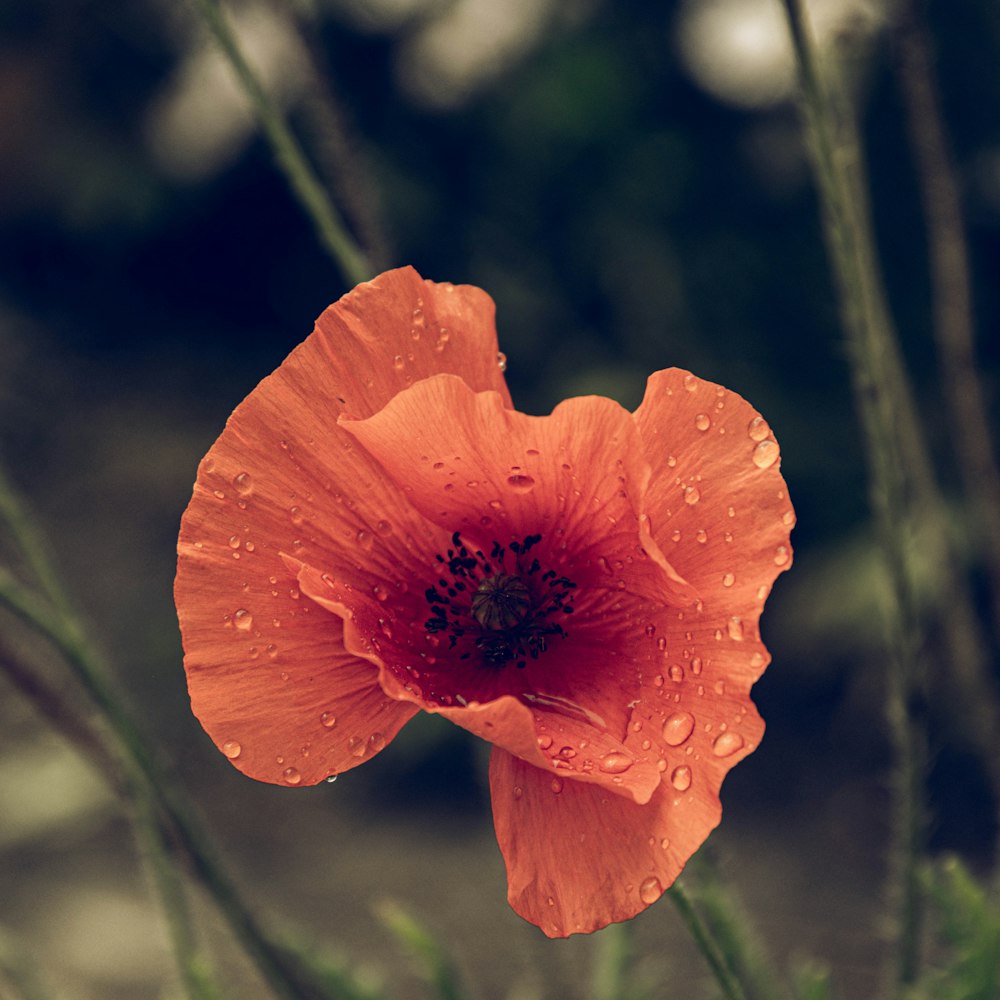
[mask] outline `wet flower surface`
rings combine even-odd
[[[764,727],[748,693],[768,662],[757,622],[775,576],[790,564],[792,513],[769,426],[740,396],[677,369],[655,372],[635,414],[598,396],[567,400],[543,418],[514,411],[499,362],[491,299],[476,288],[428,283],[404,268],[360,286],[324,313],[312,335],[239,406],[203,462],[181,527],[176,595],[193,709],[220,750],[248,776],[285,785],[315,785],[374,756],[420,710],[440,714],[493,744],[490,772],[494,819],[515,910],[553,936],[589,931],[632,916],[659,897],[720,819],[719,788],[728,769],[757,746]]]

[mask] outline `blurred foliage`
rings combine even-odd
[[[825,256],[794,110],[788,101],[755,108],[722,104],[687,75],[677,28],[693,3],[538,3],[535,30],[467,87],[435,102],[415,82],[429,34],[468,3],[284,3],[235,5],[286,27],[304,16],[339,106],[355,167],[370,183],[393,263],[412,263],[429,279],[477,283],[494,297],[512,392],[520,409],[544,413],[565,396],[596,391],[635,405],[649,371],[677,364],[738,390],[766,414],[782,444],[784,469],[798,513],[795,584],[782,580],[763,623],[776,662],[754,692],[770,730],[761,748],[727,783],[724,803],[744,817],[733,849],[755,914],[784,948],[829,956],[835,975],[805,962],[792,979],[801,1000],[865,994],[878,953],[871,886],[880,874],[885,799],[877,606],[882,587],[869,530],[863,469]],[[163,124],[188,72],[210,51],[190,8],[149,0],[123,6],[106,0],[16,0],[0,10],[0,451],[51,531],[63,568],[117,659],[124,685],[258,885],[296,915],[315,912],[318,938],[342,936],[365,963],[385,963],[383,928],[351,906],[361,886],[384,885],[405,904],[451,893],[453,928],[482,912],[481,890],[470,889],[462,870],[489,872],[500,912],[503,880],[490,838],[478,750],[436,719],[410,725],[390,751],[336,786],[291,804],[282,791],[249,785],[217,761],[186,706],[170,589],[176,528],[198,461],[235,404],[303,338],[318,312],[345,291],[243,109],[215,82],[191,90],[200,160],[186,158]],[[136,872],[121,869],[122,835],[100,793],[51,757],[46,736],[3,689],[0,860],[9,911],[101,999],[153,995],[164,973],[149,917],[122,921],[131,961],[94,939],[95,913],[126,912]],[[978,329],[1000,328],[1000,8],[990,0],[929,7],[973,250]],[[929,333],[924,236],[886,43],[876,35],[857,82],[870,152],[876,217],[892,303],[944,485],[955,494],[954,455],[940,408],[939,375]],[[989,794],[943,693],[932,700],[934,845],[988,861],[996,832],[983,819]],[[979,997],[996,928],[996,905],[954,869],[932,879],[942,925],[954,947],[920,997]],[[498,995],[544,996],[530,968],[542,953],[502,918],[512,941],[458,941]],[[269,77],[309,149],[308,92],[296,88],[298,54]],[[546,978],[572,997],[586,976],[577,943],[546,950]],[[1000,385],[1000,338],[980,337],[980,371],[994,405]],[[318,860],[311,831],[372,851],[370,863],[336,850]],[[416,865],[387,839],[405,819]],[[969,539],[967,568],[978,582],[977,543]],[[969,534],[957,499],[954,530]],[[660,928],[644,931],[662,953]]]

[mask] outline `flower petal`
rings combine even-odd
[[[635,415],[652,473],[645,499],[654,537],[675,569],[695,588],[708,611],[712,605],[721,612],[719,626],[727,630],[732,616],[755,623],[774,578],[791,565],[790,531],[795,518],[780,471],[779,448],[762,416],[737,394],[676,368],[654,373],[648,381],[645,397]]]
[[[428,653],[425,630],[407,614],[395,617],[399,610],[345,586],[311,566],[299,565],[298,576],[302,591],[315,603],[343,619],[346,649],[380,668],[380,684],[392,698],[408,701],[431,714],[440,714],[456,724],[551,773],[554,778],[603,785],[615,793],[645,803],[662,778],[656,761],[648,754],[628,749],[598,714],[566,698],[525,690],[525,673],[509,668],[503,672],[442,655],[443,667]],[[595,669],[588,669],[586,649],[573,657],[585,679],[601,677],[613,693],[617,680],[604,677],[597,668],[607,667],[600,653],[592,654]],[[601,690],[601,702],[614,696]],[[627,696],[621,695],[621,706],[625,707]]]
[[[639,510],[649,474],[634,419],[613,401],[597,398],[568,400],[547,417],[530,417],[508,409],[494,393],[475,393],[454,377],[438,376],[413,385],[367,421],[341,421],[426,518],[473,552],[488,552],[529,536],[540,536],[531,551],[542,567],[570,578],[578,586],[570,639],[553,638],[545,654],[523,671],[484,671],[481,662],[459,663],[445,651],[435,654],[448,668],[427,671],[424,627],[430,608],[394,600],[377,608],[345,580],[338,598],[354,617],[355,625],[386,648],[374,625],[393,634],[396,664],[437,677],[448,697],[481,705],[506,693],[529,701],[536,715],[536,737],[565,753],[559,763],[591,780],[611,783],[644,802],[657,780],[656,761],[637,746],[631,754],[621,753],[631,706],[638,692],[639,665],[633,653],[651,609],[682,607],[694,601],[694,592],[669,565],[650,536]],[[524,733],[511,738],[496,730],[489,738],[520,756]],[[472,728],[472,720],[489,717],[487,708],[466,715],[455,709],[455,721]],[[611,779],[602,773],[602,760],[622,767]],[[425,584],[433,588],[441,567],[432,565]],[[411,690],[415,685],[399,672],[399,681]],[[432,698],[427,710],[443,710]],[[574,706],[566,713],[552,706]],[[417,685],[426,694],[428,682]]]
[[[365,736],[367,753],[392,736],[415,711],[413,705],[392,702],[378,683],[377,668],[344,652],[341,622],[301,601],[299,584],[280,556],[284,552],[349,576],[361,562],[384,578],[399,573],[401,559],[420,544],[428,525],[336,421],[342,413],[359,419],[371,415],[412,381],[448,371],[510,403],[498,362],[492,300],[478,289],[425,282],[411,269],[401,269],[359,287],[324,312],[311,336],[238,407],[200,466],[192,500],[182,519],[175,591],[193,709],[210,735],[237,766],[260,780],[308,784],[361,761],[349,744],[353,736]],[[329,730],[319,720],[330,712],[340,721]]]
[[[553,938],[594,931],[611,923],[629,919],[655,901],[668,888],[722,816],[717,790],[725,771],[721,761],[699,773],[699,779],[692,780],[680,764],[671,777],[659,785],[648,804],[639,804],[608,795],[606,790],[576,782],[553,783],[551,776],[495,747],[490,764],[491,795],[497,837],[507,868],[509,901],[514,910]]]

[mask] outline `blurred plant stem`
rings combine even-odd
[[[720,988],[725,1000],[750,1000],[731,968],[729,962],[693,904],[679,878],[666,892],[692,937],[698,949],[706,961]]]
[[[982,386],[976,370],[972,294],[967,242],[956,176],[939,101],[930,42],[924,14],[915,0],[901,0],[895,13],[894,34],[897,77],[906,112],[928,238],[934,334],[942,370],[942,384],[958,458],[958,470],[976,522],[976,534],[984,544],[984,556],[991,589],[994,636],[1000,645],[1000,473],[996,465]]]
[[[245,58],[218,0],[195,0],[195,4],[235,74],[257,117],[279,165],[304,210],[312,222],[318,237],[350,287],[373,277],[372,266],[351,235],[309,163],[301,147],[280,111],[276,107]]]
[[[399,904],[394,901],[385,900],[375,910],[383,924],[413,957],[423,978],[429,983],[438,1000],[462,1000],[465,994],[461,988],[458,973],[451,958],[430,931]]]
[[[195,874],[213,898],[235,934],[275,994],[285,1000],[332,1000],[354,994],[324,985],[323,978],[298,952],[279,944],[265,933],[228,876],[185,793],[152,751],[103,670],[101,658],[86,637],[47,556],[46,545],[0,469],[0,512],[30,571],[45,591],[42,597],[18,581],[8,570],[0,567],[0,603],[53,645],[98,709],[113,743],[96,754],[99,760],[120,759],[125,781],[116,783],[136,813],[137,824],[153,865],[158,888],[164,890],[163,879],[173,879],[165,902],[170,930],[176,935],[175,921],[182,920],[180,876],[166,855],[173,843],[187,855]],[[51,721],[60,725],[64,734],[87,751],[92,751],[95,729],[71,717],[65,702],[52,697],[51,687],[21,663],[13,672],[13,679]],[[187,936],[173,942],[182,949],[181,960],[195,963],[183,971],[185,983],[195,982],[205,988],[205,972]],[[203,990],[190,995],[199,999],[211,995]],[[9,661],[0,658],[0,668],[7,668]],[[150,823],[158,828],[154,837]]]
[[[924,848],[926,825],[923,786],[926,764],[924,721],[921,706],[925,676],[921,661],[925,639],[909,557],[913,510],[917,496],[927,497],[931,476],[882,287],[871,223],[861,146],[849,104],[834,59],[820,67],[818,53],[809,28],[803,0],[784,0],[800,77],[803,111],[822,210],[824,230],[839,295],[842,318],[848,342],[855,399],[859,411],[868,468],[870,499],[895,601],[887,616],[887,715],[894,752],[894,782],[890,885],[895,929],[895,968],[893,977],[899,995],[916,980],[919,971],[923,900],[918,871]]]
[[[306,56],[306,85],[301,108],[318,171],[328,190],[334,192],[352,229],[356,232],[374,271],[379,272],[392,266],[393,256],[390,250],[377,192],[365,164],[356,135],[338,97],[332,75],[320,46],[316,43],[318,10],[315,3],[299,0],[279,0],[279,5],[295,25]]]
[[[631,923],[619,923],[609,925],[596,934],[594,943],[596,950],[595,962],[592,978],[591,1000],[628,1000],[633,995],[629,985],[629,974],[634,958],[632,927]]]

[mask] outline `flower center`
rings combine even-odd
[[[478,658],[484,666],[498,667],[513,661],[518,668],[525,668],[528,659],[537,659],[548,647],[549,637],[566,638],[567,632],[556,618],[572,614],[575,583],[551,570],[544,571],[538,559],[529,554],[542,535],[528,535],[520,542],[512,541],[506,547],[494,541],[488,557],[480,550],[470,551],[456,531],[446,555],[437,554],[436,559],[445,568],[435,587],[428,588],[425,594],[433,615],[424,625],[429,633],[448,633],[450,649],[463,646],[460,659]]]

